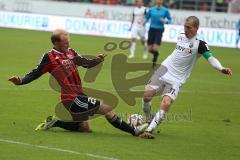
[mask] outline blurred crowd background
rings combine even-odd
[[[171,9],[187,10],[204,11],[226,12],[239,13],[240,13],[240,0],[165,0],[165,6]],[[124,5],[131,6],[135,4],[135,0],[54,0],[57,1],[62,1],[88,3],[106,4],[113,5]],[[154,0],[144,0],[144,5],[149,7],[150,6],[154,4]]]

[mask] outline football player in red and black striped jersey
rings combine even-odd
[[[48,52],[44,54],[38,66],[29,73],[22,78],[18,76],[13,76],[8,80],[17,85],[22,85],[27,84],[38,78],[42,75],[47,72],[51,74],[57,82],[61,89],[61,99],[64,106],[71,113],[84,113],[82,117],[82,121],[76,121],[68,122],[64,121],[52,116],[48,117],[46,121],[38,126],[36,129],[46,130],[54,127],[58,127],[66,129],[72,131],[91,132],[88,121],[88,117],[94,114],[98,114],[105,115],[106,119],[115,127],[121,130],[132,134],[133,135],[139,135],[145,126],[141,126],[137,127],[131,126],[126,123],[112,111],[112,106],[105,104],[100,104],[100,100],[86,96],[83,91],[80,77],[78,71],[77,66],[81,66],[85,68],[90,68],[96,66],[104,60],[105,54],[100,54],[92,59],[88,59],[83,57],[76,53],[73,49],[69,48],[70,37],[68,32],[64,30],[58,29],[53,32],[51,37],[51,41],[53,45],[53,49]]]

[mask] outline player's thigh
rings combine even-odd
[[[150,99],[154,96],[161,94],[162,90],[163,90],[164,84],[162,80],[160,80],[161,73],[159,73],[161,70],[158,71],[158,69],[152,76],[148,82],[149,83],[145,86],[144,99]]]
[[[137,27],[133,27],[131,31],[131,37],[132,39],[136,39],[138,35],[138,28]]]
[[[153,96],[154,97],[156,95],[157,91],[156,87],[155,87],[151,85],[147,84],[145,87],[143,98],[144,101],[147,102],[151,100]]]
[[[145,32],[146,32],[144,27],[140,27],[142,28],[139,28],[138,33],[138,35],[141,39],[141,41],[145,41]]]

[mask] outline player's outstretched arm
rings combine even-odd
[[[97,65],[103,61],[105,60],[103,59],[107,56],[104,54],[100,54],[95,57],[96,58],[91,59],[85,58],[83,57],[78,55],[74,57],[74,63],[79,66],[81,66],[85,68],[91,68]]]
[[[208,58],[208,60],[212,67],[218,70],[222,73],[228,75],[232,75],[232,70],[230,68],[226,68],[221,65],[221,64],[215,57],[211,56]]]
[[[34,69],[23,77],[21,79],[20,77],[15,75],[9,78],[8,81],[9,81],[16,85],[22,85],[27,84],[37,79],[42,75],[48,71],[49,67],[48,67],[50,63],[50,61],[47,54],[43,54],[45,55],[41,58],[40,62],[35,69]]]
[[[23,77],[24,78],[20,78],[20,77],[15,75],[15,76],[10,77],[8,80],[9,81],[16,85],[22,85],[27,84],[37,79],[42,75],[45,73],[45,71],[44,73],[41,69],[40,70],[41,66],[39,68],[39,66],[35,69],[34,69]]]
[[[232,70],[229,68],[223,67],[219,61],[219,60],[216,59],[212,54],[206,42],[201,40],[200,41],[198,51],[198,52],[202,54],[205,59],[209,61],[208,62],[212,65],[211,66],[214,68],[224,74],[228,75],[232,75]]]

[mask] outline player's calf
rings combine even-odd
[[[148,125],[149,124],[145,124],[138,126],[135,127],[128,124],[119,117],[114,113],[112,112],[110,112],[105,115],[105,116],[109,123],[114,126],[114,127],[119,129],[125,132],[132,134],[133,136],[137,136],[141,134],[145,130]]]

